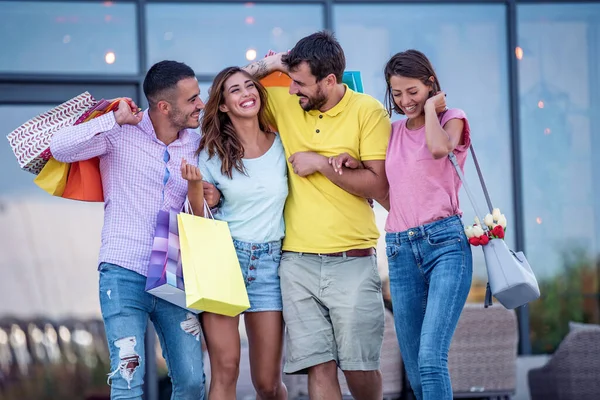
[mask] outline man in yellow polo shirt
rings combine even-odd
[[[300,40],[289,53],[273,55],[248,66],[245,69],[259,78],[277,70],[287,73],[293,79],[289,88],[268,87],[269,101],[288,160],[289,176],[289,193],[284,212],[286,231],[279,273],[283,299],[283,314],[287,326],[285,373],[309,372],[309,394],[311,399],[342,399],[336,374],[338,365],[344,372],[350,389],[356,400],[382,399],[382,383],[379,369],[384,327],[384,310],[375,250],[379,234],[368,198],[384,198],[387,194],[388,186],[384,168],[384,161],[391,128],[388,115],[381,103],[367,95],[354,92],[341,82],[346,63],[343,50],[333,35],[327,32],[318,32]],[[343,168],[340,175],[328,161],[342,153],[347,153],[362,162],[362,169]]]

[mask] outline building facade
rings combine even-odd
[[[243,65],[264,55],[269,50],[286,51],[300,38],[320,29],[332,29],[345,49],[348,70],[360,70],[366,92],[383,102],[385,84],[382,68],[392,54],[410,48],[422,50],[433,62],[450,107],[464,108],[469,118],[474,143],[493,202],[508,218],[507,242],[511,247],[525,252],[540,282],[543,298],[518,310],[521,354],[552,352],[568,330],[568,321],[600,323],[600,191],[600,63],[600,2],[511,0],[493,1],[351,1],[318,0],[302,1],[151,1],[0,1],[2,50],[0,60],[0,130],[4,135],[33,116],[86,90],[98,99],[128,96],[145,105],[141,86],[146,70],[158,60],[173,59],[187,63],[196,71],[203,98],[207,97],[212,77],[227,65]],[[2,201],[47,196],[32,185],[32,175],[19,170],[7,142],[0,144]],[[486,275],[481,249],[474,248],[475,270],[471,301],[481,301]],[[460,193],[465,224],[472,224],[474,214],[465,193]],[[472,188],[479,189],[478,179],[471,161],[465,169]],[[476,190],[480,208],[486,205],[481,191]],[[378,221],[383,225],[384,211],[377,208]],[[97,217],[102,208],[94,208]],[[95,269],[93,265],[77,267]]]

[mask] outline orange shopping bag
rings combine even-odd
[[[263,86],[268,87],[289,87],[292,81],[290,77],[286,74],[282,72],[275,71],[261,79],[260,82]]]
[[[99,158],[96,157],[92,159],[71,163],[64,191],[61,197],[75,200],[91,202],[104,202],[102,183],[99,166]]]
[[[102,183],[99,166],[99,158],[95,158],[71,163],[64,192],[61,197],[75,200],[91,202],[104,202]],[[80,119],[77,123],[83,123],[117,109],[121,98],[117,98],[110,103],[103,99],[101,100]]]

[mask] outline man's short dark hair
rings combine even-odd
[[[189,66],[183,63],[175,61],[165,60],[155,64],[150,68],[145,77],[143,85],[143,89],[150,106],[153,107],[160,101],[164,92],[175,88],[180,80],[188,78],[195,78],[195,73]]]
[[[294,47],[290,52],[282,57],[282,62],[287,66],[290,71],[294,71],[302,62],[306,62],[309,66],[312,74],[316,77],[318,82],[331,74],[336,75],[337,83],[341,83],[346,65],[345,55],[341,46],[332,33],[328,31],[320,31],[303,38]]]

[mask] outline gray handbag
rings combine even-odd
[[[503,239],[491,239],[488,244],[482,246],[488,277],[485,300],[485,307],[492,305],[492,294],[506,309],[513,309],[526,304],[540,297],[539,285],[533,272],[524,254],[510,250]],[[454,166],[474,209],[476,215],[482,222],[483,219],[470,190],[454,153],[452,151],[449,155],[450,160]],[[490,198],[473,146],[471,144],[470,149],[488,207],[491,214],[493,207]],[[489,228],[483,223],[481,227],[487,234]]]

